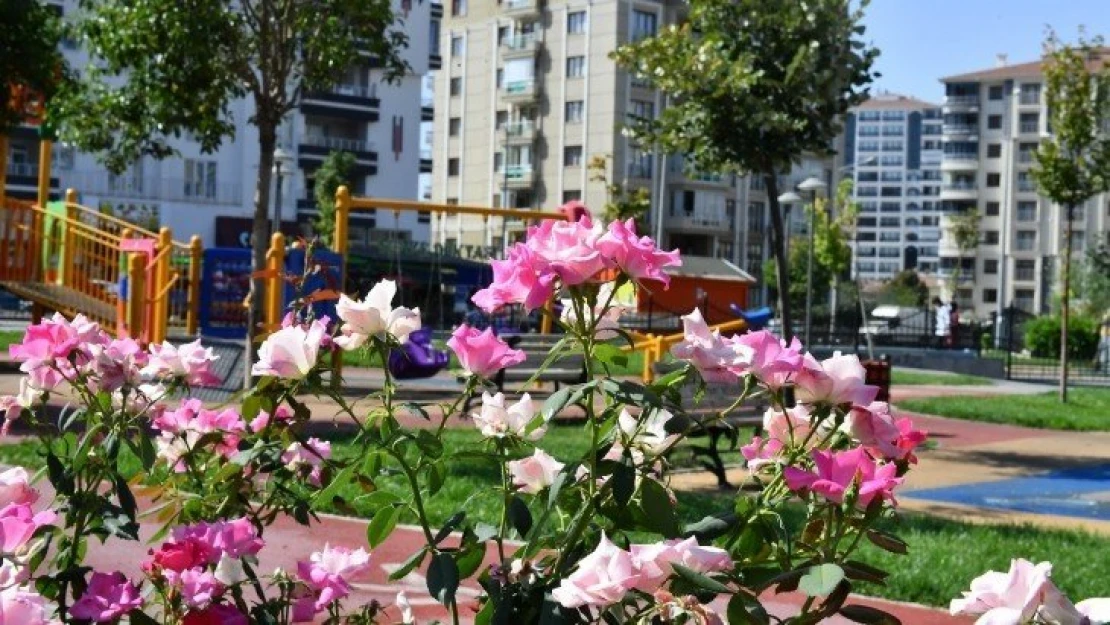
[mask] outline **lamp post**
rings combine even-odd
[[[282,218],[282,202],[283,180],[283,166],[291,163],[293,159],[291,155],[280,147],[274,151],[273,158],[273,167],[272,171],[275,177],[275,195],[274,216],[271,226],[271,236],[275,233],[280,231]]]
[[[799,190],[810,192],[811,206],[810,219],[808,235],[807,266],[807,286],[805,310],[805,345],[810,346],[812,318],[812,288],[814,253],[814,242],[816,209],[815,205],[818,191],[827,188],[827,184],[814,176],[805,180],[797,186]]]
[[[789,243],[792,232],[792,221],[790,215],[791,206],[796,203],[801,203],[802,197],[792,190],[779,195],[778,200],[783,209],[785,220],[783,248],[786,261],[787,267],[780,267],[779,270],[789,272],[790,257]],[[788,301],[789,293],[785,293],[781,299],[784,302]]]

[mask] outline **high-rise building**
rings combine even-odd
[[[887,279],[906,269],[931,274],[938,270],[941,168],[941,110],[939,106],[910,97],[894,94],[880,94],[855,107],[846,118],[844,136],[845,161],[851,168],[854,179],[854,199],[860,208],[853,245],[853,274],[863,281]]]
[[[627,0],[508,0],[476,3],[455,0],[443,22],[444,69],[436,76],[436,113],[432,197],[436,202],[553,209],[566,201],[580,199],[597,213],[607,203],[607,183],[649,191],[652,200],[651,229],[662,231],[663,244],[696,255],[739,259],[734,222],[737,212],[737,184],[734,176],[698,175],[685,170],[682,156],[665,156],[640,148],[620,131],[633,118],[655,118],[666,104],[661,94],[617,66],[608,55],[621,44],[655,35],[659,28],[676,21],[684,5],[673,0],[641,4]],[[433,237],[443,244],[502,246],[523,235],[522,222],[450,216],[433,222]],[[603,182],[588,166],[594,159],[604,159]]]
[[[429,43],[437,41],[440,4],[394,0],[393,10],[403,22],[409,46],[401,53],[412,70],[398,82],[389,84],[368,53],[358,65],[347,69],[336,85],[326,92],[305,94],[299,108],[289,114],[279,132],[279,144],[290,159],[282,165],[282,205],[275,210],[284,222],[297,221],[305,227],[315,215],[314,172],[330,151],[345,150],[357,158],[353,193],[392,198],[417,198],[419,173],[431,166],[421,155],[421,122],[431,118],[431,107],[421,107],[422,77],[437,66],[439,56]],[[185,138],[170,142],[181,156],[162,160],[144,158],[120,175],[109,174],[93,156],[55,143],[50,192],[56,198],[67,186],[78,190],[82,204],[110,208],[123,217],[171,227],[178,238],[199,234],[207,247],[248,245],[258,161],[257,130],[247,122],[253,110],[246,98],[231,104],[236,131],[215,153],[203,154],[198,144]],[[33,199],[37,188],[39,141],[33,128],[19,128],[10,137],[6,193]],[[395,220],[392,214],[356,214],[351,221],[352,245],[369,244],[382,238],[428,239],[427,219],[414,213],[405,213]],[[74,40],[61,42],[68,64],[79,70],[89,63],[89,56]],[[64,17],[79,11],[77,0],[53,0],[49,3]]]
[[[1000,56],[997,67],[944,78],[945,90],[941,203],[947,215],[977,209],[981,215],[979,244],[973,249],[960,249],[943,217],[940,250],[941,275],[959,283],[949,293],[966,308],[983,317],[1012,305],[1030,312],[1047,312],[1056,291],[1065,231],[1066,209],[1040,195],[1030,172],[1038,145],[1050,132],[1044,94],[1044,80],[1040,61],[1010,65]],[[1073,211],[1073,252],[1080,255],[1095,237],[1110,230],[1107,194],[1100,194]]]

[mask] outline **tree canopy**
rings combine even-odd
[[[56,12],[40,0],[4,0],[0,5],[0,135],[6,134],[24,121],[29,98],[49,100],[66,78],[67,72],[59,47],[63,28]]]
[[[334,151],[329,153],[315,173],[314,194],[318,215],[313,225],[315,231],[325,246],[331,247],[334,243],[335,217],[335,195],[338,188],[344,185],[351,185],[352,174],[356,163],[356,159],[354,154],[342,151]]]

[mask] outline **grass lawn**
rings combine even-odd
[[[6,354],[10,345],[21,342],[25,331],[19,330],[0,330],[0,349]]]
[[[1010,557],[1025,557],[1036,561],[1050,559],[1055,565],[1054,580],[1076,600],[1105,593],[1104,580],[1110,579],[1110,559],[1093,555],[1110,551],[1110,538],[1060,530],[1043,530],[1027,526],[982,526],[909,514],[888,526],[910,544],[910,556],[894,556],[865,543],[857,558],[892,573],[885,586],[859,586],[858,591],[873,595],[943,607],[985,569],[1007,570]],[[491,488],[498,476],[495,467],[472,459],[454,461],[448,466],[451,479],[440,493],[426,501],[433,521],[441,522],[457,510],[464,509],[475,519],[495,523],[499,500]],[[678,492],[680,514],[685,521],[696,521],[713,512],[731,509],[733,494]],[[542,439],[543,448],[563,460],[574,458],[587,447],[580,427],[556,426]],[[33,467],[41,466],[41,459],[36,455],[33,443],[0,445],[0,461]],[[477,431],[453,430],[446,432],[446,443],[453,448],[475,448],[482,443]],[[362,491],[354,487],[342,493],[359,515],[373,514],[360,497]],[[387,477],[377,480],[378,488],[402,494],[406,492],[399,480]],[[338,457],[356,453],[351,443],[336,438],[333,449]],[[794,508],[792,522],[797,522],[799,509]],[[326,506],[322,511],[335,511]]]
[[[1069,400],[1067,404],[1060,403],[1055,392],[1032,395],[1011,395],[1001,401],[996,397],[949,397],[910,399],[898,403],[898,407],[922,413],[963,419],[1049,429],[1081,431],[1110,431],[1110,389],[1094,388],[1071,388],[1069,392]]]
[[[963,374],[937,373],[901,370],[895,367],[892,374],[892,384],[901,385],[937,385],[960,386],[987,385],[994,384],[991,379],[978,376]]]

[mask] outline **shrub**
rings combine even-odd
[[[1060,352],[1061,319],[1059,315],[1035,317],[1026,323],[1024,338],[1026,346],[1035,357],[1058,357]],[[1099,340],[1098,331],[1098,322],[1093,318],[1085,316],[1069,316],[1068,341],[1068,352],[1070,357],[1081,360],[1089,360],[1094,358]]]

